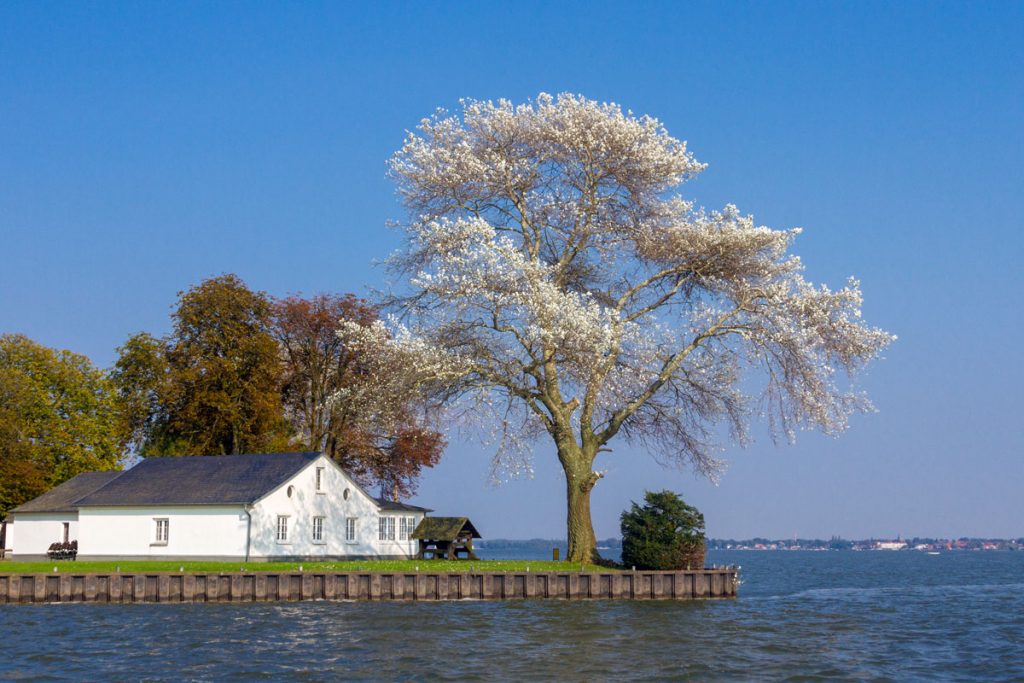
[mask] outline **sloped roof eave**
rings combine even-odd
[[[84,472],[77,475],[35,498],[22,504],[11,510],[8,514],[20,515],[31,514],[69,514],[76,513],[80,507],[79,501],[105,486],[125,473],[119,470],[102,471]]]
[[[278,488],[319,458],[319,452],[269,454],[151,458],[145,460],[126,472],[122,476],[78,501],[78,507],[131,507],[249,505],[264,497],[267,493]]]

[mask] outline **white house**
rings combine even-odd
[[[78,541],[78,559],[187,559],[256,561],[353,559],[364,558],[397,559],[415,556],[418,543],[409,537],[429,509],[373,498],[329,458],[316,452],[204,457],[148,458],[125,472],[94,472],[82,474],[10,512],[7,545],[14,560],[44,559],[53,542]]]

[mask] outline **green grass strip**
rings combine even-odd
[[[304,572],[446,572],[453,573],[484,572],[574,572],[606,572],[614,570],[591,564],[576,564],[565,562],[522,560],[456,560],[354,560],[325,562],[248,562],[162,561],[58,561],[38,562],[0,561],[0,574],[56,573],[112,573],[179,572],[197,573],[212,572],[297,572],[301,566]]]

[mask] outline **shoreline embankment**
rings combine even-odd
[[[165,572],[0,574],[0,604],[53,603],[229,603],[330,600],[341,601],[427,601],[542,599],[585,600],[686,600],[736,598],[739,583],[738,568],[728,567],[698,570],[672,571],[563,572],[302,572],[233,572],[229,573]]]

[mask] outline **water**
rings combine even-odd
[[[44,681],[69,680],[533,680],[952,680],[1024,680],[1024,552],[947,553],[937,556],[911,552],[718,552],[709,553],[708,563],[743,565],[741,597],[733,601],[683,602],[600,602],[320,603],[209,605],[0,605],[0,679]]]

